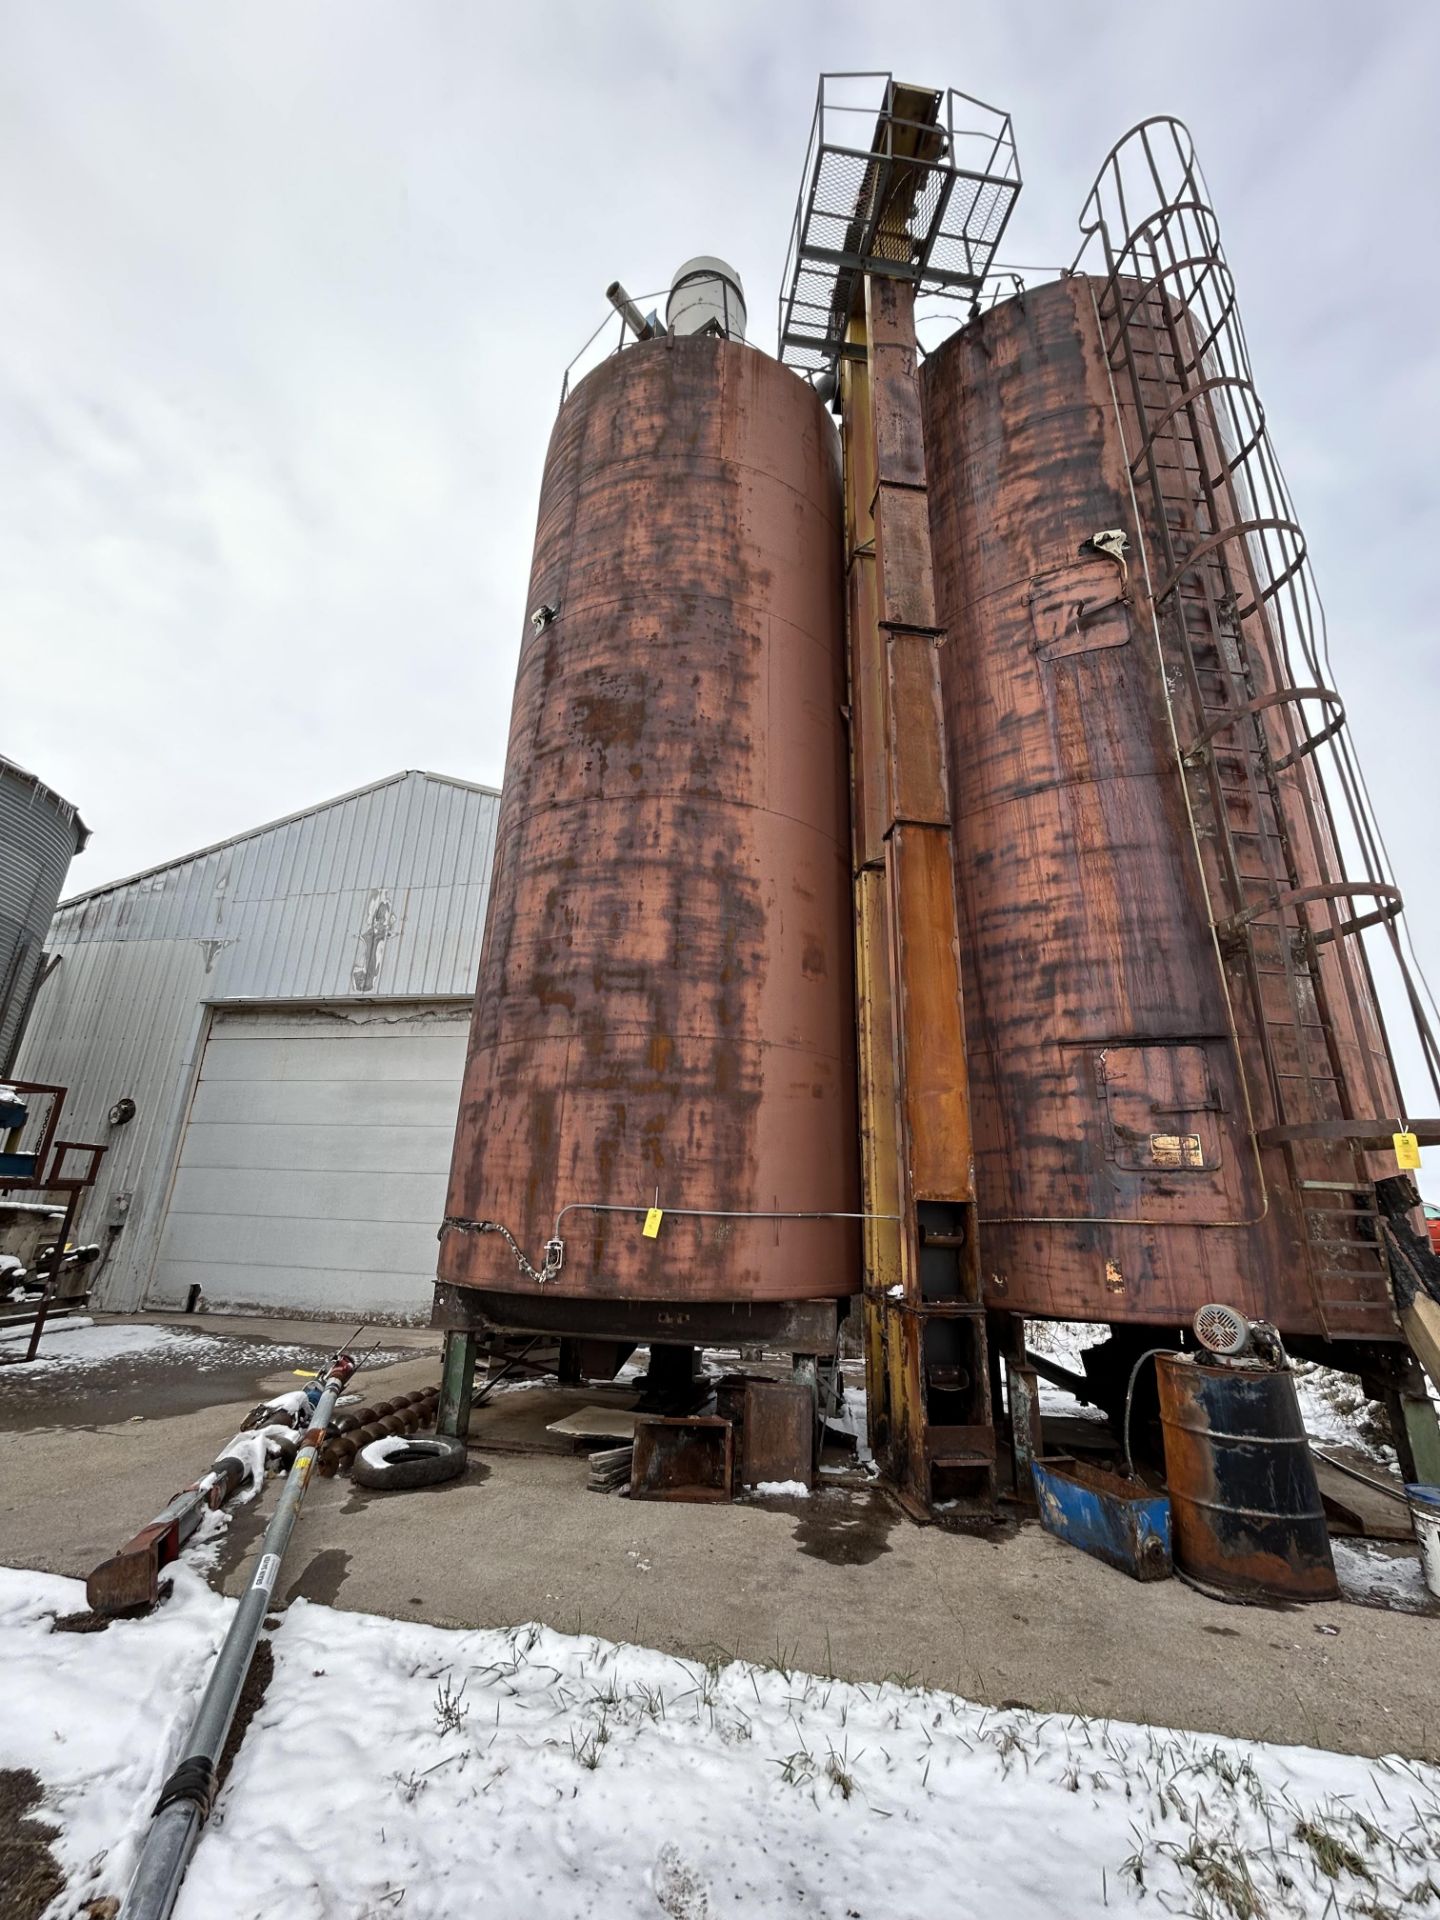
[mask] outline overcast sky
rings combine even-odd
[[[1440,750],[1440,666],[1434,644],[1440,386],[1437,188],[1440,8],[1429,4],[1085,4],[1069,0],[888,7],[802,0],[493,6],[474,0],[102,0],[0,0],[0,612],[5,620],[0,746],[78,803],[95,835],[69,883],[83,889],[410,765],[499,782],[543,453],[566,363],[600,317],[611,277],[648,291],[694,251],[726,255],[744,275],[756,343],[773,347],[774,299],[820,70],[876,67],[973,92],[1013,111],[1026,182],[1004,251],[1013,261],[1068,263],[1082,200],[1110,144],[1139,117],[1168,110],[1190,122],[1219,209],[1261,389],[1328,604],[1335,666],[1424,955],[1440,973],[1440,907],[1428,896]]]

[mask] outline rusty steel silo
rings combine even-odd
[[[696,1342],[752,1327],[808,1345],[796,1319],[755,1320],[756,1302],[825,1302],[810,1349],[833,1347],[837,1301],[858,1288],[858,1202],[837,434],[818,397],[797,375],[725,330],[738,280],[711,314],[689,284],[706,261],[690,263],[682,320],[608,357],[565,398],[548,449],[498,828],[496,865],[440,1255],[436,1322]]]
[[[1184,128],[1159,121],[1117,148],[1086,211],[1095,270],[1017,293],[956,332],[924,365],[924,409],[957,874],[986,1304],[1019,1315],[1180,1326],[1208,1299],[1224,1300],[1302,1340],[1399,1340],[1376,1209],[1375,1181],[1397,1171],[1392,1139],[1405,1117],[1362,933],[1393,928],[1400,900],[1363,815],[1337,819],[1330,796],[1360,793],[1327,670],[1303,543],[1268,444],[1214,222]],[[1122,166],[1143,157],[1151,195],[1119,190]]]

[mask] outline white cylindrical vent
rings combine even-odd
[[[666,326],[671,333],[689,335],[711,332],[742,342],[745,338],[747,314],[740,277],[733,267],[717,257],[699,256],[684,263],[674,275],[666,307]]]

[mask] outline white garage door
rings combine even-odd
[[[285,1314],[428,1319],[463,1065],[469,1008],[446,1003],[428,1006],[372,1004],[361,1007],[216,1011],[186,1127],[148,1305],[183,1306],[192,1285],[199,1284],[211,1309],[235,1308]]]

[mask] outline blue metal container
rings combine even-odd
[[[1167,1578],[1172,1572],[1170,1501],[1164,1494],[1154,1492],[1139,1481],[1128,1481],[1103,1469],[1070,1458],[1034,1462],[1033,1475],[1041,1522],[1047,1531],[1138,1580],[1147,1582]]]

